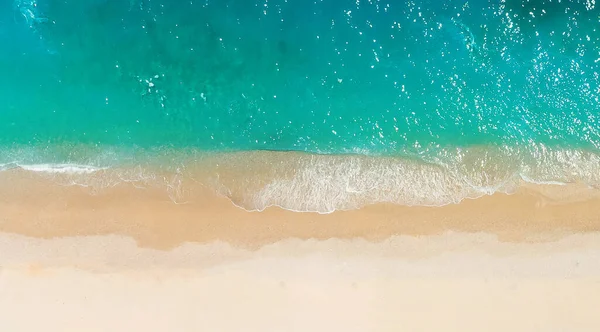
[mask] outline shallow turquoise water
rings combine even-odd
[[[591,1],[496,1],[344,1],[336,0],[198,1],[18,0],[4,5],[0,12],[0,89],[0,144],[84,143],[149,147],[193,147],[209,150],[242,150],[257,149],[296,150],[327,153],[355,152],[362,153],[404,154],[457,146],[542,144],[564,148],[600,149],[600,70],[600,9]]]
[[[17,167],[54,174],[72,173],[88,177],[64,180],[68,184],[99,183],[93,167],[126,166],[131,170],[114,178],[120,181],[146,176],[149,168],[134,174],[136,166],[152,164],[179,177],[194,177],[200,164],[214,171],[216,187],[244,202],[244,207],[260,209],[273,204],[296,210],[327,211],[381,201],[409,204],[444,204],[499,191],[509,191],[520,181],[548,183],[581,182],[600,189],[600,6],[593,0],[565,1],[491,0],[485,1],[243,0],[162,1],[152,0],[12,0],[0,2],[0,171]],[[251,150],[291,150],[324,154],[352,154],[343,158],[305,156],[225,155],[205,164],[207,153]],[[398,159],[357,159],[356,155],[392,156]],[[233,172],[246,175],[243,180],[225,177]],[[259,169],[268,179],[251,177]],[[234,170],[224,174],[223,166]]]

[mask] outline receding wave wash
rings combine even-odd
[[[594,191],[600,188],[600,6],[593,0],[550,1],[484,0],[469,1],[243,0],[161,1],[151,0],[12,0],[0,2],[0,171],[5,182],[10,176],[43,176],[63,185],[82,186],[95,193],[121,184],[137,187],[159,186],[174,203],[186,203],[185,189],[194,184],[208,188],[250,211],[276,206],[296,211],[330,212],[384,202],[405,205],[444,205],[499,192],[511,193],[526,183],[557,185],[577,184]]]

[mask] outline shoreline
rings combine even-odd
[[[506,242],[524,242],[551,241],[573,234],[581,234],[600,231],[599,191],[575,184],[563,186],[543,185],[521,187],[513,194],[495,194],[439,207],[403,206],[388,204],[374,204],[357,210],[339,211],[328,214],[300,213],[272,207],[260,212],[249,212],[237,207],[227,198],[202,185],[184,188],[191,201],[183,204],[175,204],[163,189],[154,187],[139,188],[127,183],[121,183],[97,192],[90,192],[88,188],[62,185],[51,179],[28,173],[6,172],[0,174],[0,232],[43,238],[98,235],[123,235],[135,239],[140,246],[162,249],[169,249],[186,242],[204,243],[223,241],[239,247],[256,249],[288,238],[326,240],[331,238],[346,239],[359,238],[374,242],[381,241],[396,235],[424,236],[442,234],[449,231],[463,233],[489,233]]]
[[[104,154],[96,151],[84,158],[79,151],[71,156],[64,151],[61,155],[62,162],[21,164],[14,161],[8,163],[0,173],[0,184],[12,181],[14,177],[45,180],[65,186],[75,185],[86,188],[92,195],[128,183],[139,188],[161,189],[177,204],[192,202],[214,194],[227,197],[236,205],[248,211],[262,211],[271,207],[280,207],[288,211],[327,213],[338,211],[356,210],[372,205],[430,206],[435,207],[456,204],[465,200],[485,197],[494,193],[513,194],[524,187],[540,192],[554,200],[565,198],[565,188],[571,199],[586,199],[586,195],[600,198],[600,156],[589,151],[573,151],[569,150],[547,151],[542,146],[538,156],[532,150],[529,156],[524,152],[478,147],[441,152],[439,156],[419,160],[412,158],[347,155],[324,155],[296,152],[252,151],[225,153],[211,153],[192,150],[134,151],[132,155],[122,155],[109,149]],[[118,158],[122,164],[109,165]],[[581,197],[574,197],[572,193],[574,188]]]

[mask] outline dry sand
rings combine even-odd
[[[115,236],[90,237],[43,240],[11,235],[1,235],[0,309],[2,313],[0,330],[5,331],[597,331],[600,327],[600,235],[573,236],[553,243],[521,244],[498,243],[493,236],[448,234],[421,238],[395,237],[376,243],[359,240],[286,240],[251,251],[234,248],[225,243],[186,244],[169,251],[138,248],[132,240]]]
[[[443,207],[405,207],[382,205],[325,215],[290,212],[275,208],[253,214],[235,207],[226,199],[201,191],[195,203],[176,205],[158,191],[119,186],[92,196],[82,188],[61,186],[29,176],[2,178],[0,204],[0,331],[600,331],[600,199],[594,195],[581,195],[577,185],[561,187],[559,192],[574,199],[552,199],[555,187],[523,188],[515,195],[495,195]]]

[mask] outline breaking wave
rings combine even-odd
[[[200,188],[207,188],[230,199],[237,206],[252,211],[260,211],[272,206],[294,211],[328,213],[338,210],[357,209],[371,204],[386,203],[413,206],[441,206],[496,193],[511,193],[527,183],[556,186],[578,183],[594,191],[600,189],[600,156],[592,152],[569,150],[555,150],[538,145],[535,149],[524,151],[514,148],[475,147],[466,149],[443,150],[427,156],[415,157],[389,157],[354,155],[326,155],[292,152],[259,151],[220,153],[211,153],[196,151],[164,151],[160,153],[138,152],[136,158],[131,157],[125,162],[119,162],[119,153],[108,153],[116,158],[109,162],[105,156],[87,164],[70,160],[59,163],[28,163],[10,162],[0,163],[0,169],[6,174],[16,170],[51,180],[61,185],[75,185],[88,188],[92,194],[121,185],[132,185],[138,188],[161,188],[174,203],[188,203],[200,198],[197,194]],[[122,161],[126,154],[121,154]]]

